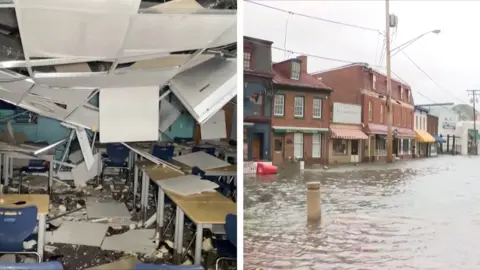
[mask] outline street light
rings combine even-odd
[[[426,35],[431,33],[436,34],[442,33],[441,32],[441,30],[437,29],[435,30],[429,31],[422,34],[415,38],[411,39],[411,40],[404,43],[391,50],[390,53],[394,53],[390,56],[392,57],[410,45],[419,39]]]

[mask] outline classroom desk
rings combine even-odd
[[[174,253],[177,258],[181,253],[182,255],[183,244],[184,215],[190,218],[190,220],[196,224],[196,230],[194,264],[200,264],[203,238],[203,229],[205,225],[217,225],[225,224],[226,215],[231,213],[236,214],[237,212],[237,208],[236,204],[216,191],[214,192],[203,192],[203,193],[191,196],[181,196],[177,194],[167,193],[172,200],[176,205],[176,221],[174,241]]]
[[[221,179],[225,177],[228,184],[232,182],[233,180],[236,187],[236,181],[234,181],[236,179],[237,171],[237,165],[230,165],[228,166],[220,167],[218,168],[208,169],[203,172],[205,172],[205,176],[218,176],[220,181]]]
[[[14,208],[18,208],[35,205],[38,210],[38,234],[37,251],[40,256],[40,260],[43,261],[44,249],[45,243],[46,221],[46,217],[49,211],[49,196],[45,194],[4,194],[0,196],[0,206],[3,207]],[[16,205],[15,203],[20,201],[25,201],[26,203],[22,205]]]
[[[183,172],[174,169],[167,166],[158,165],[154,164],[145,166],[143,171],[142,178],[142,192],[141,194],[142,210],[141,214],[143,223],[145,223],[146,219],[146,212],[148,204],[149,184],[150,179],[156,183],[160,181],[180,176],[185,175]],[[158,232],[161,232],[163,227],[165,196],[165,194],[159,186],[158,190],[157,207],[157,226]]]

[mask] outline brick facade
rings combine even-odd
[[[387,83],[386,76],[380,72],[371,68],[366,64],[353,64],[334,69],[311,74],[335,90],[331,95],[331,102],[338,102],[350,104],[362,105],[362,123],[367,133],[368,124],[374,124],[386,126],[387,122],[388,113],[386,101],[387,87]],[[392,89],[391,93],[392,101],[392,123],[393,129],[402,130],[410,130],[413,134],[413,124],[414,114],[413,99],[410,86],[392,78]],[[376,142],[376,136],[370,135],[371,137],[366,142],[368,150],[363,151],[364,155],[363,160],[384,160],[386,154],[377,154],[375,146]],[[397,151],[400,158],[408,158],[411,154],[403,154],[403,145],[404,141],[403,139],[394,141],[394,149],[400,150],[402,147],[402,151]],[[407,144],[411,142],[404,142]]]
[[[326,164],[328,155],[327,138],[326,134],[329,127],[331,108],[331,103],[329,96],[332,90],[331,88],[307,73],[307,57],[301,56],[296,59],[291,59],[273,65],[274,81],[274,92],[276,97],[283,100],[283,115],[279,115],[275,113],[275,96],[272,100],[272,127],[273,129],[271,141],[271,155],[273,163],[278,164],[294,158],[301,150],[301,158],[308,163],[319,163]],[[303,99],[303,117],[295,117],[295,98]],[[296,63],[300,63],[300,74],[298,79],[292,79],[292,65]],[[314,117],[314,101],[321,104],[321,117]],[[299,148],[301,144],[295,142],[295,136],[303,137],[303,145],[302,149],[295,152],[295,145]],[[314,138],[321,141],[314,143]]]

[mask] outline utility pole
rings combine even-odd
[[[386,0],[385,6],[386,24],[386,60],[387,82],[387,108],[388,112],[387,123],[387,162],[392,164],[393,160],[393,141],[392,126],[393,118],[392,113],[391,90],[391,62],[390,55],[391,57],[390,46],[390,26],[391,28],[390,19],[389,4],[389,0]]]
[[[468,95],[473,97],[471,101],[473,105],[473,121],[474,133],[474,137],[472,142],[472,146],[474,149],[474,154],[478,156],[477,138],[476,119],[476,112],[475,105],[477,101],[477,96],[480,95],[478,92],[480,92],[480,90],[468,90],[466,91],[470,94]]]

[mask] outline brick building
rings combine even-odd
[[[271,135],[271,110],[272,112],[271,101],[273,96],[272,79],[271,41],[263,40],[245,36],[244,39],[244,126],[244,160],[255,160],[253,161],[263,160],[270,161]]]
[[[387,83],[386,76],[381,72],[370,67],[366,64],[360,63],[343,66],[329,70],[319,72],[312,74],[313,76],[335,89],[331,96],[331,101],[340,103],[361,105],[361,116],[363,130],[368,136],[364,146],[360,148],[359,153],[363,161],[368,161],[385,160],[387,153],[386,147],[387,121],[386,87]],[[392,108],[394,140],[393,141],[393,154],[400,158],[411,158],[412,141],[415,137],[413,126],[413,118],[414,114],[413,99],[410,88],[407,84],[403,83],[398,80],[392,79]]]
[[[311,163],[327,163],[328,155],[327,138],[330,116],[330,102],[329,97],[332,91],[331,88],[307,73],[307,56],[300,56],[273,65],[273,81],[275,96],[274,96],[272,116],[272,144],[271,151],[272,161],[277,164],[293,158],[302,159]]]
[[[436,156],[439,152],[441,152],[442,148],[441,146],[444,140],[440,135],[439,137],[438,132],[439,118],[436,116],[428,113],[427,118],[427,132],[432,135],[435,139],[435,144],[434,142],[431,146],[431,154],[432,156]]]

